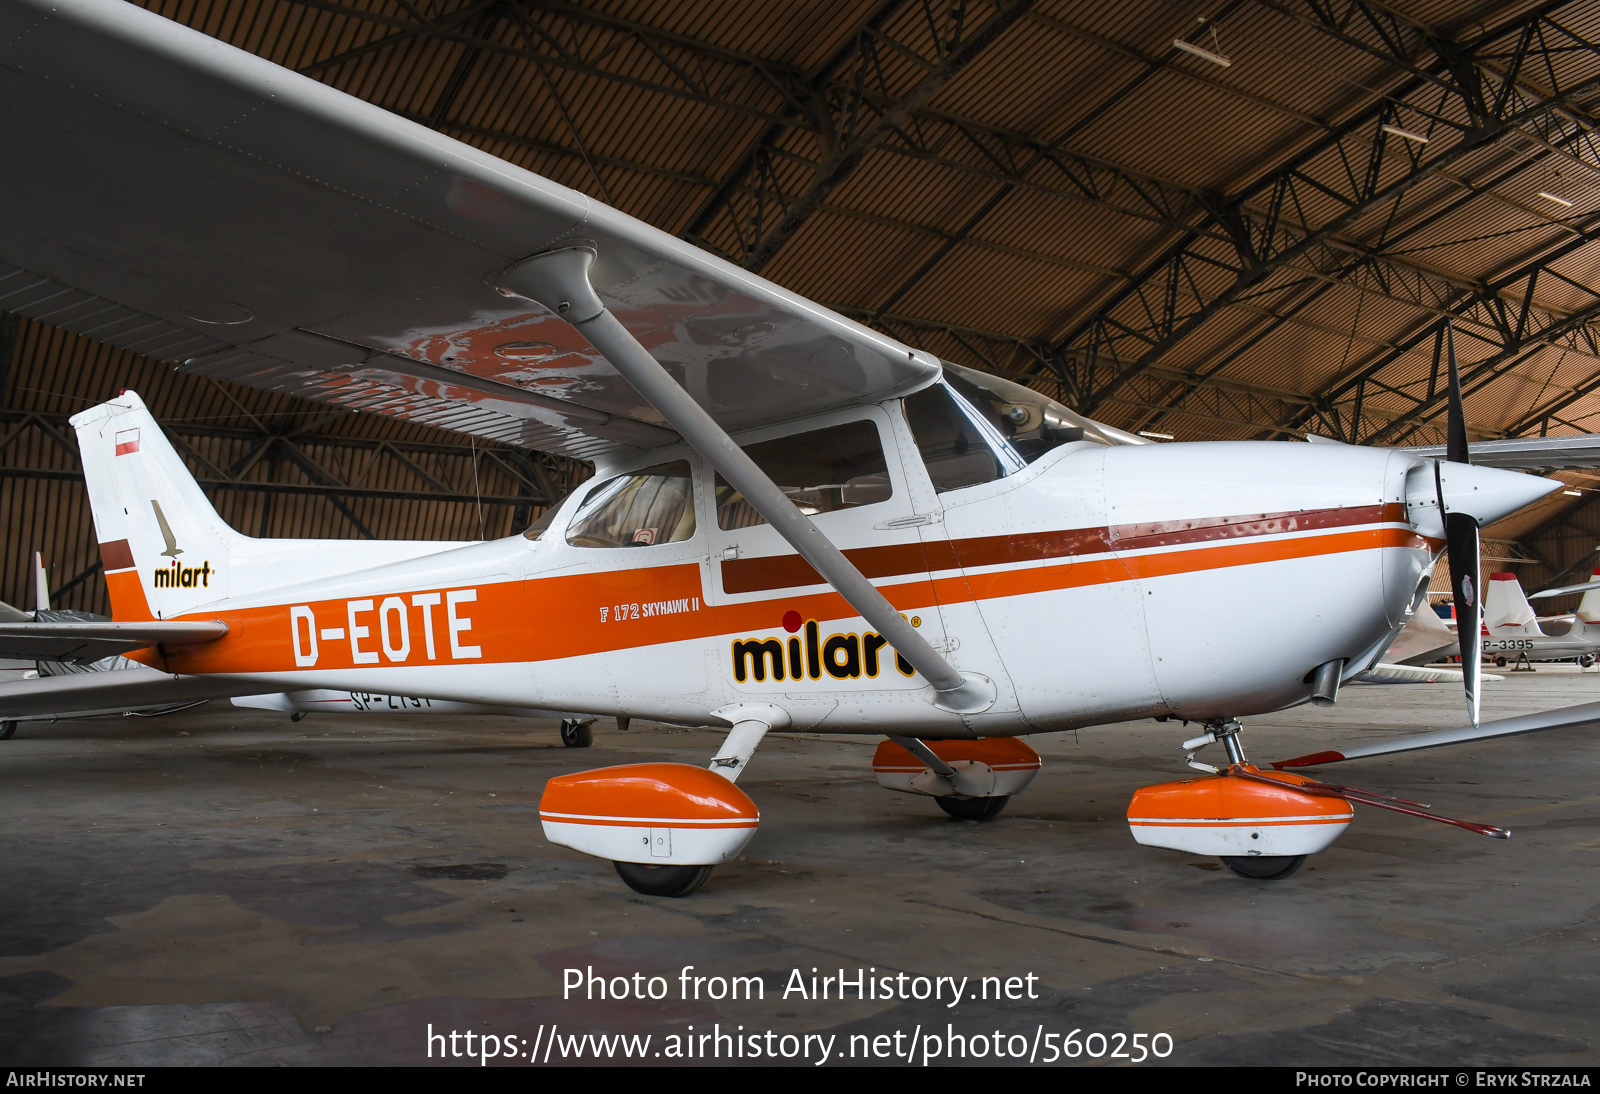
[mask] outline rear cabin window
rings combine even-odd
[[[807,516],[883,502],[893,494],[879,431],[873,421],[861,420],[744,446],[744,451]],[[723,531],[763,525],[767,521],[736,490],[718,475],[715,483],[718,524]]]
[[[692,471],[687,460],[650,467],[614,477],[594,488],[575,515],[567,533],[567,543],[579,547],[640,547],[690,540],[696,531]]]

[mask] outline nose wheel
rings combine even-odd
[[[1306,861],[1307,855],[1296,856],[1261,856],[1247,857],[1227,856],[1221,857],[1221,861],[1230,870],[1240,877],[1255,880],[1278,880],[1287,878],[1296,872]]]
[[[1353,816],[1344,800],[1331,807],[1328,799],[1296,793],[1290,776],[1262,776],[1246,759],[1240,736],[1242,727],[1238,721],[1230,719],[1206,723],[1207,733],[1183,743],[1186,765],[1213,777],[1142,789],[1130,805],[1129,818],[1140,843],[1216,856],[1234,875],[1259,882],[1289,878],[1305,863],[1308,854],[1324,849],[1345,827]],[[1197,760],[1196,753],[1211,744],[1220,744],[1227,755],[1226,769]]]

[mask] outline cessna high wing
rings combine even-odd
[[[1283,877],[1345,830],[1355,801],[1431,817],[1414,804],[1249,763],[1237,719],[1304,702],[1332,703],[1342,682],[1372,667],[1424,599],[1435,559],[1447,549],[1466,620],[1460,636],[1470,727],[1388,743],[1393,752],[1600,719],[1598,708],[1478,725],[1477,531],[1559,486],[1552,480],[1469,464],[1452,351],[1451,443],[1442,457],[1324,443],[1139,443],[1026,388],[938,361],[580,194],[118,0],[7,0],[0,8],[0,93],[11,143],[32,153],[0,178],[0,305],[212,376],[595,461],[596,475],[521,536],[461,546],[250,540],[224,525],[132,391],[74,417],[115,619],[93,633],[148,666],[98,697],[352,690],[719,727],[728,732],[708,767],[647,762],[551,779],[539,806],[548,839],[608,860],[636,890],[681,896],[744,848],[760,823],[757,805],[735,784],[771,729],[887,736],[873,764],[882,785],[931,797],[953,817],[992,817],[1040,768],[1023,735],[1150,718],[1191,724],[1185,746],[1206,777],[1141,790],[1129,810],[1139,843],[1219,856],[1246,877]],[[0,715],[63,700],[16,684],[0,688]],[[1242,602],[1292,604],[1289,627],[1260,629]],[[1227,754],[1221,768],[1194,757],[1212,742]],[[1325,752],[1286,765],[1353,757]]]

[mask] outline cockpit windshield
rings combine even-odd
[[[1060,445],[1085,439],[1106,444],[1112,443],[1095,425],[1047,397],[1021,385],[946,362],[941,381],[904,399],[907,420],[936,491],[945,492],[1010,476]]]

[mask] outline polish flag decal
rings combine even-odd
[[[115,437],[115,455],[118,456],[138,452],[140,447],[139,430],[135,428],[116,432]]]

